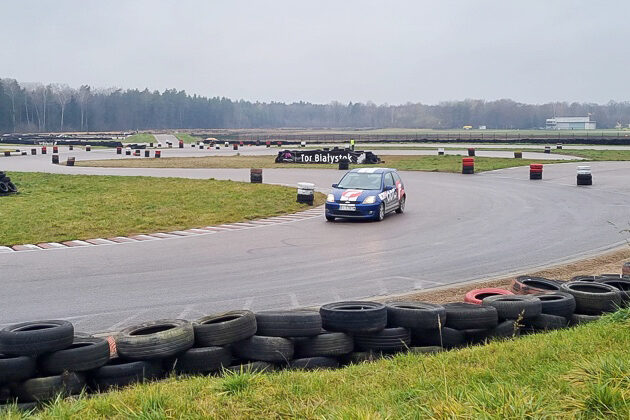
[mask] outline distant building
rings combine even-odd
[[[546,129],[553,130],[591,130],[596,129],[596,122],[591,120],[590,115],[585,117],[560,117],[550,118],[546,120]]]

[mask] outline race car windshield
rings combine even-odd
[[[381,188],[381,174],[359,173],[352,173],[352,172],[345,175],[343,179],[339,183],[337,188],[344,189],[377,190]]]

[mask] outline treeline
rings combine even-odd
[[[357,103],[342,104],[338,102],[327,104],[315,104],[304,102],[291,103],[235,101],[221,97],[206,98],[173,89],[162,92],[132,89],[95,89],[85,85],[77,89],[57,84],[21,84],[12,79],[0,79],[0,132],[115,131],[155,129],[249,128],[299,127],[316,128],[366,127],[426,128],[445,129],[484,125],[489,129],[526,129],[544,127],[546,118],[554,116],[585,116],[589,114],[596,120],[599,128],[613,128],[619,123],[626,124],[630,123],[630,102],[610,102],[606,105],[561,102],[538,105],[525,104],[506,99],[493,101],[473,100],[446,102],[437,105],[407,104],[394,106]]]

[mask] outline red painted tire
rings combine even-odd
[[[501,295],[513,295],[514,293],[508,290],[499,288],[483,288],[479,289],[475,289],[468,292],[465,296],[464,301],[468,303],[481,304],[483,299],[490,296]]]

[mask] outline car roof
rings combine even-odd
[[[395,171],[394,169],[388,168],[381,168],[378,167],[374,168],[356,168],[351,170],[350,172],[357,173],[376,173],[383,174],[383,173]]]

